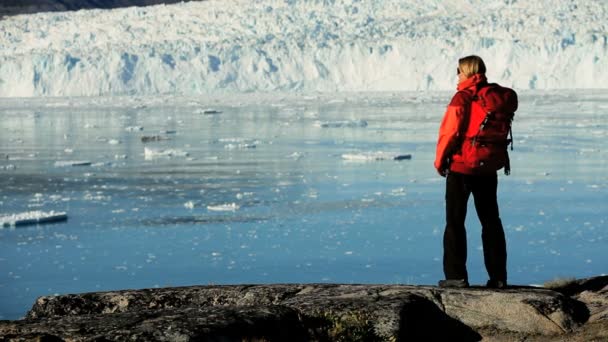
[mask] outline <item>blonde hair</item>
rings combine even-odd
[[[475,55],[471,55],[459,59],[458,64],[459,69],[467,78],[472,76],[475,74],[486,74],[486,68],[485,64],[481,58],[481,57]]]

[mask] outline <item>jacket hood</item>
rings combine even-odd
[[[487,83],[487,79],[485,75],[486,74],[474,74],[474,75],[459,83],[458,82],[457,90],[460,91],[469,88],[473,87],[481,83]]]

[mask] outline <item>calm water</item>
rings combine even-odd
[[[0,215],[36,210],[68,212],[67,223],[0,229],[0,319],[15,319],[24,315],[38,296],[93,291],[202,284],[308,282],[435,284],[441,277],[444,178],[437,176],[432,166],[437,129],[451,93],[419,94],[408,93],[289,96],[274,95],[209,98],[122,98],[0,99]],[[499,200],[508,242],[510,283],[539,283],[559,277],[582,277],[607,273],[608,172],[606,143],[608,136],[608,92],[523,93],[514,126],[515,149],[512,153],[512,176],[499,175]],[[467,225],[469,233],[469,271],[472,283],[485,283],[479,225],[471,202]],[[412,155],[412,160],[355,162],[342,159],[342,154],[378,151]],[[211,211],[208,206],[234,205],[233,211]],[[73,161],[88,161],[89,166],[64,166]],[[153,137],[159,141],[142,142],[142,136]],[[222,113],[204,114],[203,109],[213,109]]]

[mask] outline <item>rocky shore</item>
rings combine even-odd
[[[551,289],[514,286],[501,290],[474,287],[463,289],[445,289],[432,286],[319,284],[232,285],[226,286],[199,286],[117,291],[40,297],[23,320],[0,321],[0,341],[422,341],[608,341],[608,275],[566,282]]]

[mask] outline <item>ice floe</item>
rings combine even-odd
[[[256,144],[248,143],[241,143],[239,144],[230,144],[224,145],[224,148],[228,150],[245,149],[253,149],[257,147],[257,145]]]
[[[342,154],[342,159],[350,161],[359,161],[363,162],[367,161],[390,160],[407,160],[411,159],[411,154],[403,154],[391,152],[386,152],[379,151],[375,152],[368,152],[350,153]]]
[[[64,221],[67,220],[67,216],[66,212],[61,212],[51,211],[47,212],[41,211],[29,211],[21,213],[8,215],[4,216],[0,216],[0,227],[11,227],[29,225]]]
[[[169,138],[168,137],[164,137],[159,135],[154,135],[156,136],[142,136],[141,138],[141,142],[144,143],[160,141],[165,140],[169,140]]]
[[[197,114],[212,115],[217,114],[221,114],[222,112],[218,110],[212,109],[200,109],[196,111]]]
[[[317,127],[324,128],[348,128],[367,127],[368,123],[364,120],[342,120],[340,121],[315,121],[314,125]]]
[[[68,160],[69,161],[56,161],[54,164],[55,167],[62,167],[81,166],[90,166],[92,163],[90,161],[86,161],[82,160],[81,161],[77,160],[72,161]]]
[[[227,203],[229,204],[209,205],[208,204],[207,209],[211,211],[234,211],[239,209],[241,207],[235,203]]]
[[[177,149],[156,149],[145,147],[144,150],[144,159],[149,160],[158,158],[175,157],[185,157],[189,156],[189,153],[185,151]]]

